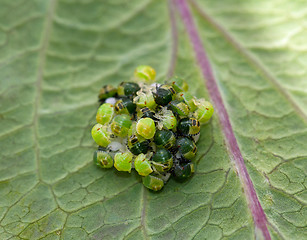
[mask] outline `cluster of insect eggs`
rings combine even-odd
[[[165,84],[161,85],[154,83],[156,74],[153,68],[143,65],[136,68],[132,82],[123,82],[116,88],[110,85],[102,87],[98,96],[101,104],[96,115],[97,124],[92,129],[92,137],[99,146],[93,157],[95,164],[102,168],[110,168],[114,167],[119,171],[131,172],[132,167],[141,175],[144,186],[156,192],[162,188],[172,174],[178,180],[188,179],[194,172],[195,167],[193,161],[197,152],[196,143],[199,137],[201,124],[207,123],[211,117],[214,111],[211,103],[202,99],[197,99],[188,92],[188,85],[183,79],[176,77],[169,79]]]

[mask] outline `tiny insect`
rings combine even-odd
[[[100,146],[105,147],[107,147],[109,143],[110,145],[110,135],[107,130],[106,126],[101,125],[103,124],[98,123],[94,125],[91,131],[92,139],[93,137],[94,141]]]
[[[154,137],[156,130],[155,124],[153,120],[154,119],[148,118],[142,118],[137,122],[136,129],[138,134],[146,139],[150,139]]]
[[[131,171],[133,155],[128,151],[124,153],[116,153],[114,157],[114,167],[119,171],[126,171],[130,173]]]
[[[132,82],[123,82],[119,85],[117,93],[120,97],[127,96],[127,97],[131,97],[136,95],[136,92],[140,90],[140,86],[136,83]]]
[[[137,113],[138,118],[146,118],[146,117],[148,118],[155,119],[154,116],[155,113],[147,107],[145,107],[140,109],[139,109]]]
[[[103,86],[100,90],[98,97],[100,101],[104,101],[106,99],[110,97],[114,97],[117,93],[117,88],[112,87],[114,86],[108,85],[104,85],[106,86]]]
[[[148,176],[142,178],[143,185],[147,188],[152,190],[154,191],[158,191],[162,189],[164,185],[164,184],[163,180],[158,177],[152,175],[148,175]]]
[[[134,79],[137,81],[143,82],[150,83],[154,82],[156,74],[155,70],[152,67],[144,65],[141,65],[137,67],[134,72]]]
[[[134,135],[133,135],[128,138],[128,147],[130,151],[131,152],[135,155],[137,155],[142,154],[140,153],[146,154],[150,148],[149,143],[149,141],[140,136]]]
[[[197,107],[196,111],[194,113],[195,118],[199,120],[201,124],[202,123],[207,123],[213,115],[214,109],[211,103],[207,101],[203,100],[205,99],[201,99],[196,103]]]
[[[183,78],[176,77],[172,77],[172,78],[168,80],[168,84],[172,86],[175,90],[177,92],[189,91],[188,90],[189,87],[185,80],[181,79]]]
[[[142,176],[146,176],[153,172],[153,171],[149,162],[149,160],[146,156],[145,154],[140,154],[135,158],[134,162],[134,166],[137,172]]]
[[[113,167],[113,159],[110,154],[105,151],[99,149],[95,151],[93,156],[93,160],[96,165],[102,168],[109,168]]]
[[[172,111],[168,110],[166,107],[162,107],[160,111],[155,114],[155,119],[159,119],[158,124],[158,129],[160,129],[160,131],[163,127],[166,129],[172,129],[176,128],[177,124],[177,120],[175,116]]]
[[[107,124],[112,120],[114,113],[114,108],[112,104],[108,103],[103,103],[98,109],[96,116],[96,121],[102,125]]]
[[[194,142],[188,138],[186,137],[180,137],[182,138],[178,138],[176,142],[176,146],[178,147],[180,153],[184,158],[189,159],[189,160],[194,158],[196,154],[197,150],[197,148]]]
[[[189,107],[190,111],[190,112],[194,112],[197,109],[196,100],[194,96],[188,92],[181,92],[177,94],[176,97],[177,100],[182,101]]]
[[[171,168],[173,165],[173,158],[171,153],[167,150],[163,148],[161,148],[156,151],[152,158],[152,163],[156,170],[161,173],[166,172],[171,169]]]
[[[193,118],[184,118],[180,120],[178,124],[178,129],[177,127],[178,132],[184,136],[194,136],[198,134],[199,134],[200,130],[200,123],[197,119]]]
[[[166,149],[170,149],[171,148],[175,145],[176,141],[176,139],[175,135],[172,131],[162,129],[164,130],[157,130],[155,135],[154,138],[154,143],[155,143],[157,147],[162,147]]]
[[[188,106],[183,102],[176,100],[172,101],[169,104],[170,107],[173,112],[181,116],[188,116],[188,115],[190,111]]]
[[[136,104],[139,108],[147,107],[151,109],[154,109],[157,105],[154,98],[153,94],[151,92],[147,92],[139,91],[138,90],[137,95],[134,99],[134,100]]]
[[[189,162],[190,163],[182,163],[184,164],[179,163],[175,164],[173,169],[173,173],[174,177],[178,180],[184,180],[188,178],[195,172],[195,168],[193,163]]]
[[[134,104],[132,100],[128,98],[122,98],[117,101],[114,108],[116,113],[119,114],[123,113],[126,114],[131,114],[135,113],[136,109],[136,104]]]
[[[111,129],[113,133],[117,136],[122,137],[124,137],[128,135],[128,132],[132,124],[132,122],[130,116],[126,114],[123,114],[115,116],[111,124]]]
[[[156,93],[154,93],[154,97],[155,101],[158,105],[165,106],[175,98],[176,92],[173,87],[165,84],[166,85],[162,85],[156,89]]]

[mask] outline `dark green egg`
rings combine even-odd
[[[165,172],[169,170],[173,165],[173,158],[171,153],[167,150],[163,148],[159,148],[153,156],[152,159],[153,162],[152,163],[156,170],[160,172]]]
[[[175,134],[170,130],[166,130],[162,129],[164,130],[157,130],[154,137],[154,141],[157,147],[162,147],[168,149],[169,149],[175,145],[176,139]]]
[[[114,86],[108,85],[104,85],[106,86],[103,86],[100,90],[98,97],[100,101],[104,101],[106,99],[110,97],[114,97],[117,93],[117,88],[112,87]]]
[[[157,88],[156,93],[154,93],[154,97],[155,101],[158,105],[165,106],[171,101],[174,99],[176,92],[172,86],[166,85],[161,85],[161,86]]]
[[[183,135],[184,136],[193,136],[197,135],[200,131],[200,124],[198,120],[194,118],[184,118],[179,121],[177,129],[179,133]]]
[[[193,163],[189,162],[189,163],[180,164],[180,163],[175,164],[173,168],[173,173],[174,177],[178,180],[184,180],[190,177],[195,172],[195,168]]]
[[[123,98],[119,100],[116,103],[114,108],[116,113],[119,114],[123,113],[126,114],[131,114],[135,113],[136,109],[136,104],[134,104],[132,100],[128,98]]]
[[[197,150],[197,148],[194,142],[190,139],[186,137],[182,137],[178,139],[177,138],[176,145],[178,147],[179,151],[184,158],[189,159],[189,160],[194,158],[196,154]]]

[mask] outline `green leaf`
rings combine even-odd
[[[215,113],[211,122],[202,128],[199,145],[199,161],[195,176],[187,182],[179,183],[171,180],[160,193],[153,193],[144,188],[138,175],[98,169],[92,162],[92,156],[95,146],[90,134],[97,108],[97,95],[100,87],[105,84],[117,84],[130,78],[136,65],[145,64],[153,66],[157,71],[159,81],[163,81],[168,74],[172,72],[187,79],[192,93],[199,97],[209,98],[201,68],[196,59],[191,41],[175,5],[163,0],[96,0],[57,0],[43,1],[1,0],[0,17],[0,239],[227,239],[253,239],[262,235],[256,227],[246,196],[245,185],[237,174],[236,165],[226,147],[224,134],[219,119],[219,114]],[[206,50],[247,169],[268,222],[268,227],[272,239],[307,239],[306,191],[307,157],[307,130],[306,126],[307,104],[306,66],[305,1],[272,0],[247,0],[211,1],[189,1],[198,33]]]

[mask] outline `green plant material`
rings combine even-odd
[[[95,120],[94,114],[97,109],[97,93],[104,84],[117,85],[122,81],[129,81],[132,69],[143,63],[153,66],[159,73],[157,81],[165,77],[171,64],[173,41],[171,35],[168,1],[133,0],[129,1],[68,1],[58,0],[53,8],[53,1],[33,0],[29,1],[1,0],[0,23],[0,200],[0,233],[1,239],[167,239],[229,239],[244,240],[255,239],[254,225],[239,178],[228,155],[218,120],[218,113],[214,113],[211,121],[202,127],[198,150],[201,157],[195,174],[191,180],[183,184],[172,181],[158,194],[146,190],[135,176],[124,177],[99,169],[92,164],[92,155],[95,148],[89,132]],[[307,64],[305,50],[307,46],[303,24],[306,18],[304,1],[248,0],[211,1],[203,0],[196,9],[190,5],[192,12],[212,66],[219,82],[219,87],[249,173],[267,218],[272,239],[306,239],[306,155],[306,124],[299,111],[306,115],[306,74]],[[178,41],[174,73],[187,80],[192,95],[210,100],[192,47],[179,15],[175,11]],[[205,11],[206,15],[201,15],[199,11]]]

